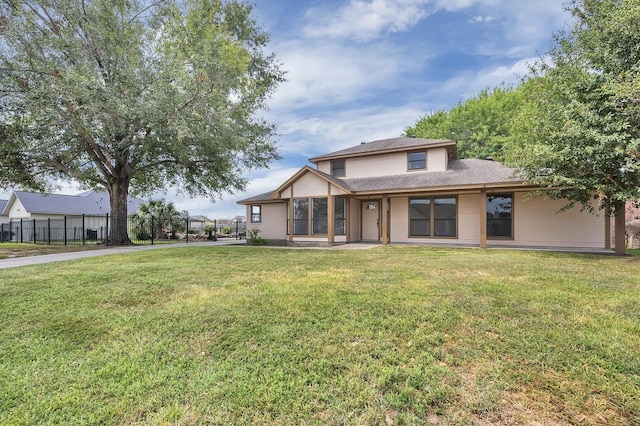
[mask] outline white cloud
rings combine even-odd
[[[485,23],[489,23],[495,20],[494,19],[493,17],[488,15],[486,16],[481,16],[475,15],[477,16],[474,16],[468,20],[468,23],[472,24]]]
[[[304,29],[304,34],[308,37],[315,38],[319,37],[348,38],[359,40],[370,40],[385,32],[396,32],[405,31],[413,26],[427,15],[427,11],[423,7],[429,0],[374,0],[370,1],[358,0],[351,0],[347,5],[337,11],[325,8],[321,9],[317,8],[311,9],[307,12],[306,17],[309,22]]]
[[[459,99],[466,99],[475,95],[485,88],[492,88],[504,84],[508,86],[518,84],[524,76],[528,75],[529,65],[534,63],[538,58],[532,57],[519,60],[513,64],[507,65],[500,65],[471,72],[463,72],[448,80],[437,90],[449,94],[450,97],[455,96]]]
[[[401,48],[382,45],[358,47],[333,43],[314,43],[307,41],[296,40],[280,44],[275,49],[287,72],[287,81],[281,85],[269,103],[271,110],[288,110],[310,106],[324,106],[333,105],[365,97],[368,91],[395,83],[396,78],[402,71],[403,52]]]
[[[389,106],[375,106],[338,111],[331,113],[315,114],[309,117],[299,117],[292,113],[286,117],[286,125],[282,125],[283,137],[280,150],[284,156],[294,153],[311,157],[342,149],[363,142],[400,136],[406,127],[415,123],[426,112],[434,107],[421,104],[413,103],[397,107]]]

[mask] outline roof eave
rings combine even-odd
[[[374,189],[361,191],[353,190],[353,196],[374,195],[384,194],[389,195],[397,195],[430,192],[447,192],[470,191],[491,190],[497,189],[501,190],[509,188],[516,188],[525,191],[539,188],[539,185],[527,184],[523,181],[514,181],[512,182],[484,183],[482,184],[455,185],[449,185],[429,187],[404,188],[388,189]]]
[[[237,204],[242,205],[263,204],[276,204],[284,202],[282,199],[258,199],[258,200],[249,198],[251,199],[248,199],[237,201]]]

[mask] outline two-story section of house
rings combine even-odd
[[[310,159],[316,167],[305,166],[273,191],[240,201],[247,209],[247,229],[260,229],[260,235],[272,244],[304,245],[309,244],[338,244],[354,242],[453,244],[484,247],[496,246],[599,248],[610,248],[609,218],[602,214],[597,215],[575,208],[560,212],[567,202],[532,195],[532,191],[538,188],[524,183],[513,170],[491,160],[458,159],[455,141],[412,138],[394,138],[365,143]]]

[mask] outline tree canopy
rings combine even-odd
[[[573,27],[556,35],[551,52],[534,66],[524,92],[525,104],[515,122],[507,162],[520,169],[526,179],[545,188],[548,196],[568,199],[570,205],[577,203],[588,209],[593,209],[593,203],[616,214],[616,236],[624,235],[624,210],[626,201],[640,199],[640,3],[636,0],[572,0],[567,7],[576,20]],[[616,239],[616,252],[624,252],[623,241]]]
[[[172,185],[191,195],[216,196],[225,191],[241,190],[245,185],[244,170],[265,167],[277,156],[274,126],[256,116],[284,76],[273,56],[263,52],[269,36],[253,21],[251,6],[237,1],[205,0],[0,0],[0,126],[4,140],[0,160],[0,182],[5,186],[10,183],[33,189],[46,189],[52,179],[72,179],[88,187],[103,187],[110,193],[112,217],[127,215],[126,194],[140,195]],[[126,221],[112,223],[112,243],[127,243]]]
[[[412,126],[405,129],[405,135],[427,138],[456,140],[458,147],[458,157],[463,158],[478,158],[482,159],[488,157],[498,158],[502,156],[504,142],[509,139],[511,123],[515,112],[521,107],[522,99],[520,88],[509,88],[499,87],[491,90],[485,89],[475,96],[460,102],[450,110],[438,110],[420,119]]]

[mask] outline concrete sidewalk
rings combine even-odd
[[[212,246],[235,245],[246,245],[246,240],[221,240],[214,242],[210,241],[202,242],[181,243],[144,245],[120,246],[116,247],[82,251],[62,253],[20,257],[5,259],[0,259],[0,269],[42,264],[101,256],[139,251],[158,249],[165,249],[181,247]]]

